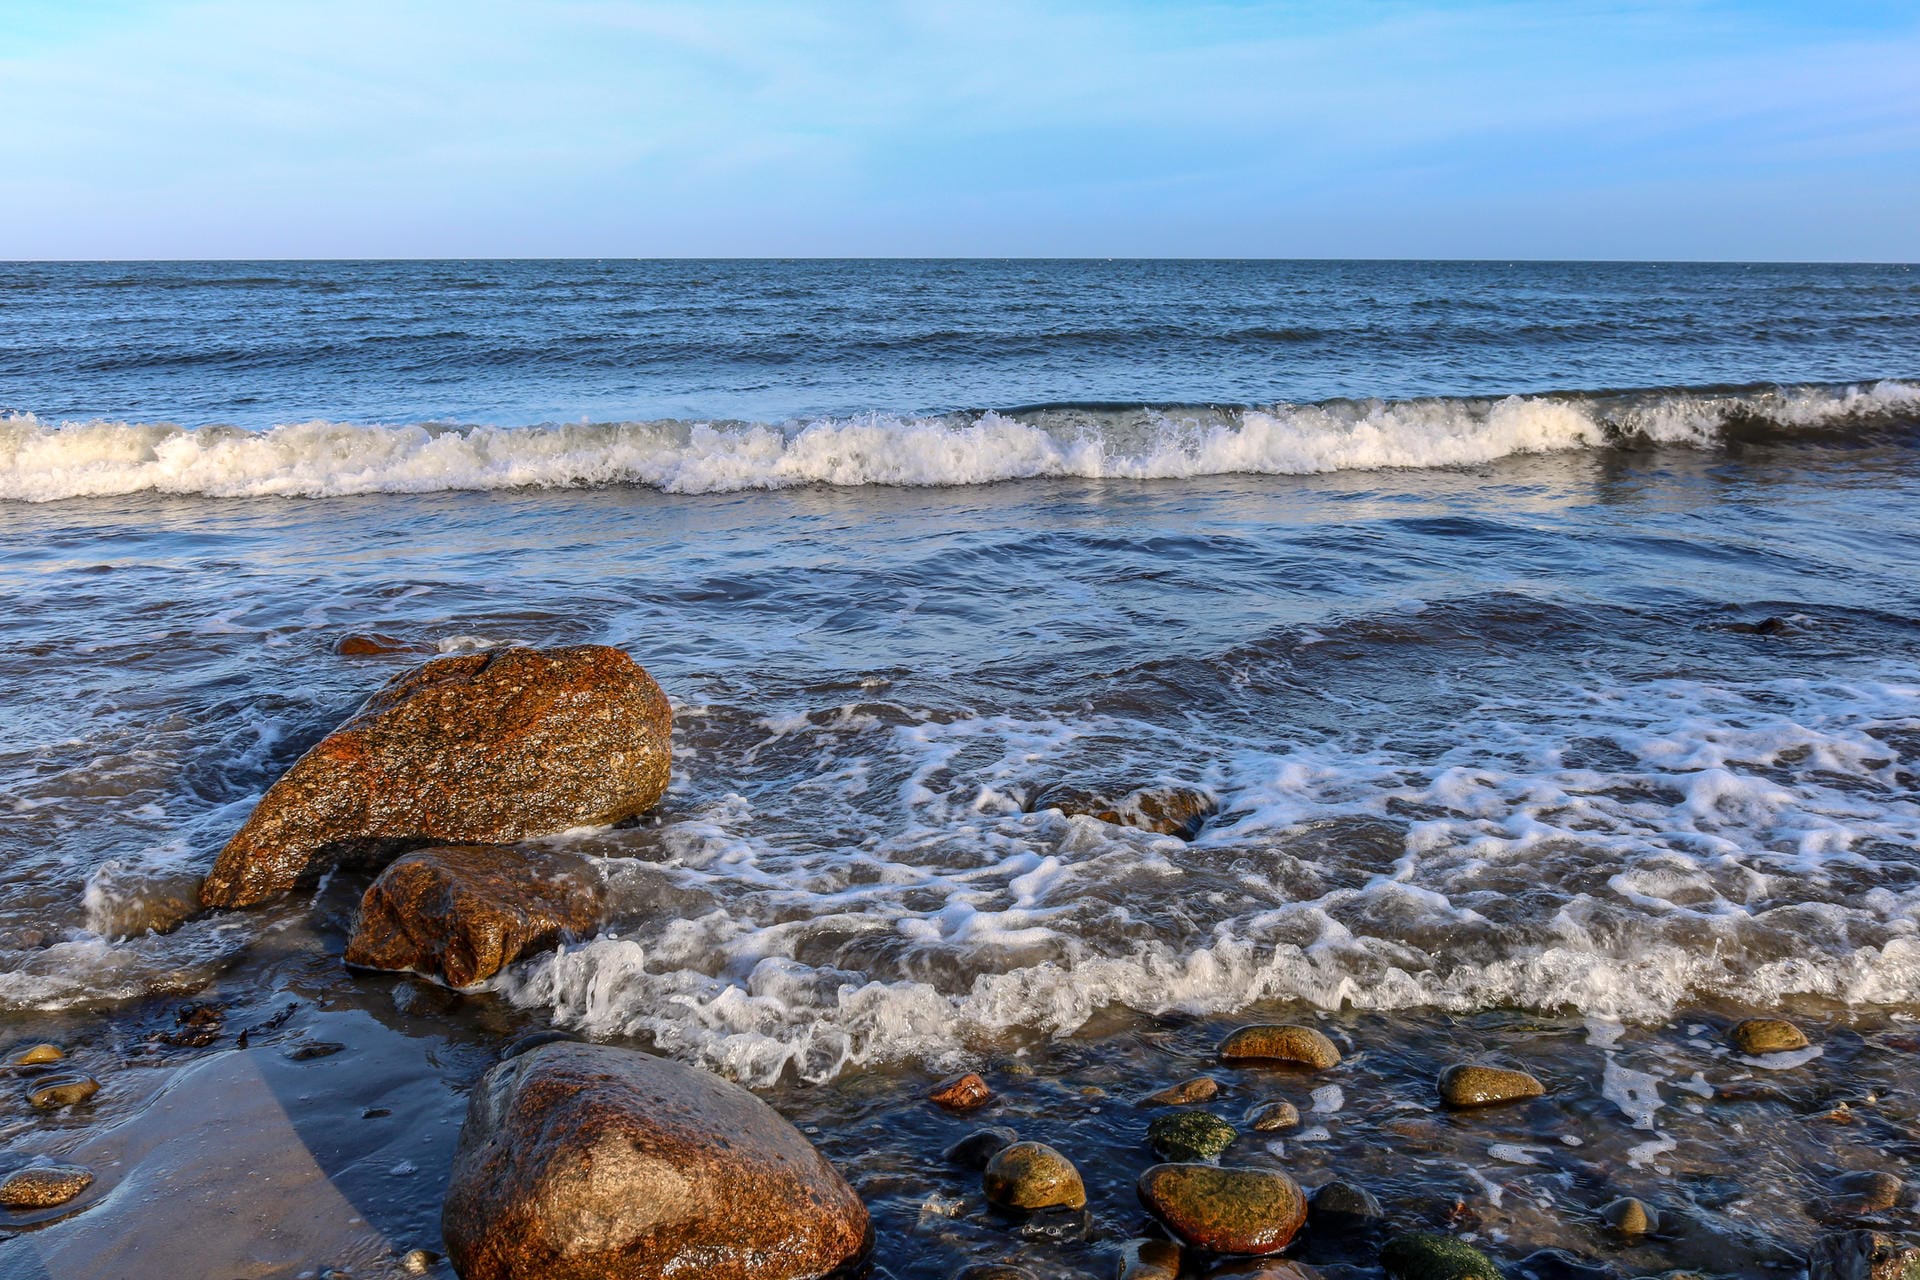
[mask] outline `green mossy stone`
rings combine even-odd
[[[1203,1110],[1184,1110],[1154,1118],[1148,1129],[1148,1145],[1161,1159],[1172,1162],[1215,1161],[1238,1137],[1237,1129],[1218,1117]]]
[[[1420,1232],[1400,1235],[1389,1241],[1381,1251],[1380,1260],[1390,1280],[1502,1280],[1499,1270],[1487,1256],[1471,1246],[1450,1236]]]

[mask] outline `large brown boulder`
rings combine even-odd
[[[697,1276],[705,1280],[795,1280],[830,1275],[857,1262],[871,1242],[868,1213],[854,1192],[797,1130],[752,1094],[709,1073],[647,1054],[590,1044],[553,1042],[497,1065],[475,1088],[456,1153],[441,1223],[450,1259],[462,1280],[658,1280]]]
[[[513,648],[435,659],[390,681],[352,718],[298,760],[270,790],[221,853],[199,894],[206,907],[242,907],[260,903],[345,858],[379,861],[424,844],[501,843],[627,818],[655,804],[668,784],[672,709],[657,683],[624,652],[600,645],[544,650]]]
[[[486,980],[515,959],[594,932],[605,915],[605,883],[587,859],[571,854],[497,846],[442,846],[407,854],[388,866],[366,891],[345,952],[346,962],[357,967],[428,974],[459,988]]]

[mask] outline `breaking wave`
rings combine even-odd
[[[1258,408],[1071,406],[919,416],[874,414],[779,424],[671,420],[518,427],[299,423],[263,430],[117,422],[44,422],[30,414],[0,418],[0,500],[31,501],[144,493],[236,498],[636,485],[689,494],[828,485],[958,486],[1028,478],[1148,479],[1473,465],[1514,455],[1634,445],[1720,446],[1730,442],[1806,434],[1834,436],[1911,426],[1920,415],[1920,382],[1886,380],[1856,384],[1272,405]]]

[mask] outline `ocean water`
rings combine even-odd
[[[0,265],[0,1006],[12,1020],[124,1052],[184,998],[355,1008],[446,1055],[450,1097],[478,1070],[462,1054],[498,1027],[551,1023],[706,1063],[812,1114],[836,1157],[886,1170],[870,1090],[981,1062],[1036,1062],[1119,1093],[1140,1076],[1200,1068],[1212,1033],[1251,1014],[1326,1019],[1375,1063],[1288,1159],[1375,1160],[1400,1087],[1444,1044],[1582,1064],[1563,1121],[1616,1126],[1617,1169],[1717,1170],[1741,1148],[1671,1099],[1730,1064],[1700,1046],[1740,1012],[1787,1010],[1838,1043],[1805,1107],[1895,1078],[1920,1002],[1920,283],[1909,266],[1114,262],[554,263]],[[676,704],[675,780],[655,822],[555,838],[605,858],[619,913],[603,936],[515,966],[483,994],[445,1002],[414,980],[346,975],[337,958],[358,881],[239,916],[196,913],[196,880],[269,782],[413,655],[339,657],[341,636],[371,630],[441,653],[509,643],[621,645],[657,676]],[[1050,782],[1197,785],[1219,809],[1192,843],[1027,808]],[[868,1183],[892,1273],[940,1275],[996,1237],[928,1234],[923,1190]],[[1519,1131],[1376,1176],[1480,1197],[1489,1161],[1558,1177],[1571,1146]],[[1780,1147],[1776,1215],[1812,1194],[1794,1180],[1863,1158]],[[1907,1114],[1874,1131],[1873,1152],[1920,1151]],[[142,1092],[107,1090],[102,1122],[139,1114]],[[1138,1143],[1088,1116],[1081,1142]],[[1106,1273],[1068,1248],[1059,1274]]]

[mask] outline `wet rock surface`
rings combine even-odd
[[[975,1073],[968,1073],[944,1080],[928,1093],[929,1100],[948,1109],[959,1111],[970,1110],[983,1105],[993,1097],[992,1089],[981,1076]]]
[[[1290,1024],[1253,1025],[1240,1028],[1223,1040],[1219,1048],[1219,1056],[1227,1063],[1265,1063],[1290,1064],[1317,1070],[1329,1069],[1341,1063],[1341,1052],[1326,1035],[1314,1028]]]
[[[715,1280],[792,1280],[823,1275],[858,1259],[871,1240],[866,1208],[842,1178],[798,1131],[752,1094],[703,1071],[628,1050],[555,1042],[495,1066],[475,1089],[457,1151],[442,1220],[450,1261],[463,1280],[642,1280],[696,1274]]]
[[[1540,1097],[1546,1092],[1543,1084],[1528,1072],[1475,1064],[1462,1064],[1447,1068],[1438,1078],[1438,1091],[1443,1105],[1451,1109],[1466,1110]]]
[[[0,1178],[0,1207],[12,1210],[25,1210],[57,1207],[79,1196],[95,1179],[90,1170],[74,1165],[48,1164],[21,1169]]]
[[[100,1083],[92,1077],[76,1073],[67,1073],[38,1079],[28,1088],[27,1099],[32,1107],[42,1110],[53,1110],[76,1106],[89,1101],[99,1092]]]
[[[1206,1102],[1217,1096],[1221,1088],[1214,1078],[1201,1075],[1164,1088],[1141,1099],[1141,1104],[1149,1106],[1180,1106]]]
[[[1057,783],[1035,793],[1028,807],[1031,811],[1057,810],[1068,816],[1087,816],[1103,822],[1192,840],[1217,807],[1212,797],[1197,789],[1182,787],[1129,788],[1113,786],[1082,787]]]
[[[1428,1232],[1416,1232],[1396,1236],[1381,1250],[1380,1260],[1389,1280],[1502,1280],[1500,1271],[1488,1257],[1470,1244],[1450,1236]]]
[[[363,897],[345,952],[345,963],[361,968],[419,972],[460,988],[484,981],[518,958],[594,933],[605,913],[605,893],[601,877],[587,859],[564,853],[483,844],[429,848],[399,857],[376,878]]]
[[[1816,1240],[1808,1261],[1808,1280],[1920,1280],[1920,1249],[1877,1232],[1862,1230],[1826,1233]]]
[[[396,678],[372,696],[359,712],[303,756],[270,788],[241,829],[226,845],[201,888],[200,899],[208,907],[246,907],[273,897],[345,858],[383,860],[407,849],[435,844],[508,843],[576,827],[611,823],[645,811],[665,792],[670,762],[671,707],[656,682],[625,653],[599,645],[543,650],[512,648],[436,659]]]
[[[1274,1253],[1286,1247],[1307,1219],[1306,1197],[1291,1177],[1277,1170],[1184,1163],[1154,1165],[1140,1176],[1135,1188],[1141,1202],[1178,1240],[1211,1253],[1253,1255]]]
[[[1244,1121],[1249,1128],[1259,1132],[1270,1132],[1294,1128],[1300,1124],[1300,1114],[1295,1104],[1287,1101],[1273,1101],[1254,1105],[1248,1111]]]
[[[944,1149],[943,1159],[952,1164],[971,1169],[983,1170],[992,1159],[1003,1150],[1019,1141],[1018,1132],[1002,1125],[977,1130]]]
[[[995,1154],[984,1168],[982,1182],[987,1199],[999,1207],[1020,1210],[1036,1210],[1057,1207],[1080,1209],[1088,1203],[1085,1187],[1079,1171],[1067,1157],[1049,1145],[1031,1141],[1014,1143]]]
[[[1182,1255],[1179,1246],[1169,1241],[1149,1239],[1134,1239],[1126,1242],[1120,1249],[1115,1271],[1116,1280],[1177,1280],[1181,1265]]]
[[[1200,1162],[1216,1160],[1239,1136],[1233,1126],[1207,1111],[1184,1110],[1155,1118],[1148,1127],[1147,1144],[1160,1159],[1170,1162]]]
[[[1776,1018],[1749,1018],[1736,1023],[1729,1032],[1729,1038],[1736,1049],[1741,1053],[1754,1056],[1793,1051],[1808,1048],[1810,1043],[1804,1032],[1792,1022]]]

